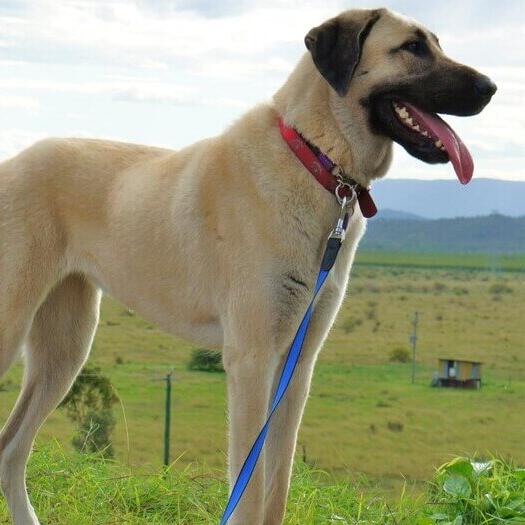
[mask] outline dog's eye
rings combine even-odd
[[[427,45],[421,39],[416,41],[411,41],[407,42],[401,46],[401,49],[405,50],[417,56],[423,56],[427,54],[428,50]]]

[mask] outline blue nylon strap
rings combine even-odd
[[[328,275],[331,267],[331,264],[329,268],[322,267],[319,273],[315,287],[313,296],[299,327],[289,350],[283,370],[272,402],[271,409],[266,421],[253,445],[239,473],[220,523],[222,525],[226,525],[228,521],[238,504],[250,480],[265,442],[272,417],[277,409],[285,394],[291,381],[302,350],[307,331],[312,317],[314,302]]]

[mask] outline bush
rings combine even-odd
[[[387,426],[388,429],[393,432],[402,432],[404,428],[404,427],[403,423],[395,421],[388,421]]]
[[[195,371],[216,372],[225,372],[222,363],[222,356],[220,352],[203,349],[197,349],[192,352],[191,359],[188,365],[189,370]]]
[[[7,381],[0,382],[0,392],[8,391],[13,385],[12,381],[10,380],[5,380]]]
[[[65,408],[69,418],[77,424],[78,434],[72,438],[73,447],[81,452],[99,452],[107,457],[113,457],[113,449],[111,439],[111,434],[115,425],[115,420],[112,409],[117,399],[109,378],[103,375],[98,367],[85,367],[81,372],[67,395],[62,402],[60,406]]]
[[[513,292],[513,289],[509,286],[503,283],[495,283],[489,287],[489,293],[494,294],[492,295],[508,294]]]
[[[98,452],[107,458],[114,457],[114,451],[111,439],[111,434],[115,426],[115,419],[112,411],[107,409],[97,412],[91,411],[81,420],[77,435],[72,439],[72,443],[77,451],[93,453]]]
[[[400,347],[396,347],[391,351],[389,360],[391,362],[406,363],[410,361],[411,360],[410,353],[407,349]]]
[[[345,320],[342,325],[342,328],[346,334],[353,332],[358,326],[362,325],[362,320],[360,319],[355,319],[350,317]]]
[[[438,282],[434,282],[433,286],[433,290],[436,292],[442,292],[446,290],[447,288],[447,287],[444,283]]]

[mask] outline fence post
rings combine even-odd
[[[410,335],[410,340],[412,344],[412,384],[416,383],[415,382],[416,368],[416,357],[417,335],[418,319],[419,315],[416,310],[414,317],[413,324],[413,331],[411,337]]]
[[[165,420],[164,443],[164,465],[167,466],[170,464],[170,442],[171,420],[171,400],[172,378],[172,371],[166,375],[166,391],[165,414]]]

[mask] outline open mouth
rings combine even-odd
[[[385,98],[374,101],[373,120],[374,126],[382,133],[387,135],[402,146],[412,155],[428,163],[444,163],[451,161],[459,181],[463,184],[467,184],[472,178],[474,166],[470,153],[461,139],[453,129],[440,117],[434,113],[427,112],[401,99]]]

